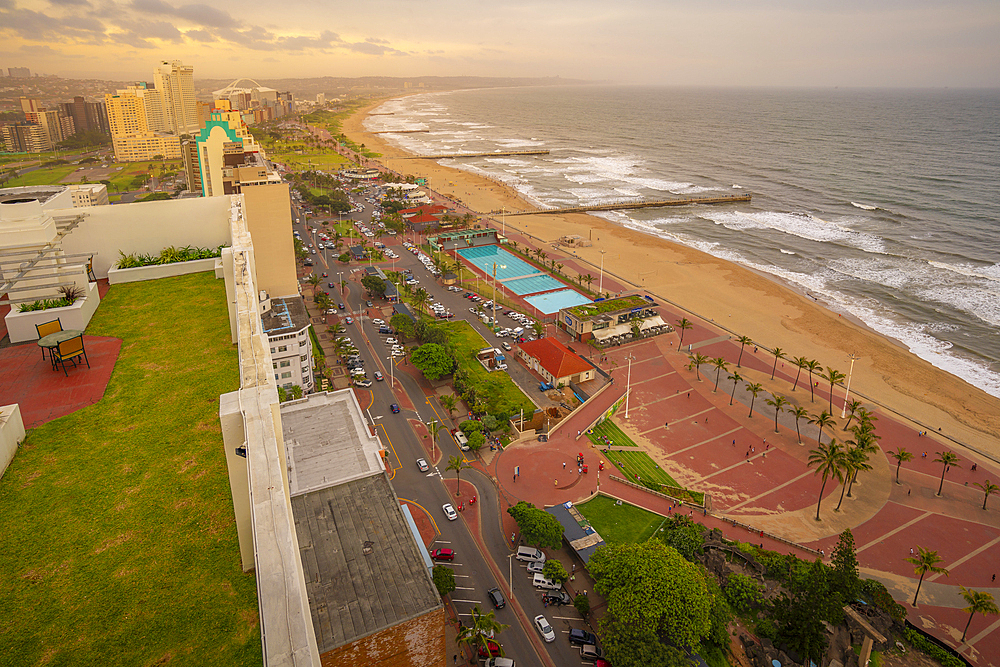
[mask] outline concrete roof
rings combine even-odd
[[[576,552],[583,562],[587,563],[595,551],[606,544],[599,534],[591,527],[589,523],[570,502],[548,508],[544,510],[556,517],[564,529],[564,538]]]
[[[309,316],[306,310],[303,297],[295,297],[277,298],[271,299],[271,310],[261,315],[262,329],[269,336],[274,336],[288,334],[301,330],[310,324]]]
[[[352,390],[347,389],[339,391],[313,394],[297,401],[281,404],[281,420],[289,470],[290,495],[294,496],[355,479],[381,473],[384,469],[379,454],[381,446],[377,438],[371,434]]]
[[[440,608],[443,604],[385,473],[358,479],[293,497],[292,504],[316,641],[321,654],[348,643]]]

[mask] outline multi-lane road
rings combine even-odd
[[[294,209],[293,218],[302,221],[294,226],[305,241],[317,248],[312,271],[329,274],[322,284],[337,301],[345,304],[343,315],[352,315],[353,324],[344,326],[364,361],[372,386],[359,392],[361,402],[389,452],[387,461],[394,489],[399,497],[424,509],[435,526],[436,538],[430,548],[446,547],[457,551],[455,560],[448,564],[455,571],[457,590],[449,597],[461,621],[469,623],[471,611],[477,604],[483,612],[494,610],[486,592],[499,586],[509,604],[495,612],[497,620],[511,627],[498,636],[506,655],[514,659],[518,667],[584,665],[578,650],[567,641],[569,627],[585,627],[574,607],[544,607],[540,591],[534,588],[524,564],[511,557],[509,537],[502,534],[497,492],[493,482],[477,470],[463,470],[462,479],[474,483],[478,491],[483,551],[461,517],[456,521],[447,520],[441,506],[455,500],[442,482],[444,465],[450,456],[464,455],[446,429],[439,434],[436,456],[429,458],[408,420],[436,421],[450,427],[455,426],[436,401],[430,401],[412,376],[389,365],[406,363],[400,358],[393,359],[371,316],[386,318],[365,307],[366,296],[359,282],[348,280],[345,293],[327,287],[327,283],[337,283],[341,271],[346,281],[352,269],[339,264],[332,250],[319,249],[314,229],[301,210]],[[396,269],[411,269],[422,285],[459,318],[466,319],[489,340],[492,335],[468,310],[471,302],[437,284],[421,263],[401,246],[398,237],[382,237],[399,254]],[[544,614],[558,635],[554,643],[545,644],[530,621],[538,614]],[[391,413],[390,405],[401,402],[390,389],[390,377],[394,378],[397,396],[404,392],[414,407],[411,411],[404,403],[399,414]],[[369,225],[373,206],[365,202],[365,210],[351,215],[353,219]],[[415,461],[419,458],[429,459],[430,471],[420,473]],[[457,657],[461,652],[452,643],[446,650]],[[374,381],[375,370],[381,371],[386,380]]]

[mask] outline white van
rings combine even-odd
[[[486,661],[485,666],[483,667],[515,667],[515,663],[513,659],[505,657],[495,657]]]
[[[454,433],[454,437],[459,446],[462,451],[469,451],[468,440],[464,433],[460,430],[456,429]]]
[[[545,554],[539,549],[527,546],[519,546],[517,550],[516,557],[519,560],[525,562],[539,562],[543,563],[547,560]]]
[[[541,573],[536,573],[533,577],[533,585],[538,588],[549,590],[560,590],[562,585],[546,578]]]

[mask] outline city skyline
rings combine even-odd
[[[32,71],[72,78],[147,79],[150,61],[179,60],[196,67],[200,77],[222,79],[250,75],[263,78],[335,76],[556,76],[630,84],[733,86],[1000,87],[1000,5],[974,0],[959,0],[950,4],[889,2],[873,7],[857,2],[803,6],[783,0],[762,0],[749,4],[723,0],[691,6],[675,2],[656,3],[634,0],[612,5],[594,2],[523,2],[483,8],[445,0],[419,5],[398,1],[333,9],[313,3],[183,3],[165,0],[49,0],[44,7],[21,0],[0,0],[0,65],[28,67]]]

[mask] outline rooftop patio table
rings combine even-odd
[[[46,348],[51,350],[58,347],[60,343],[83,335],[85,333],[81,330],[71,330],[67,329],[49,334],[39,339],[37,343],[39,347]]]

